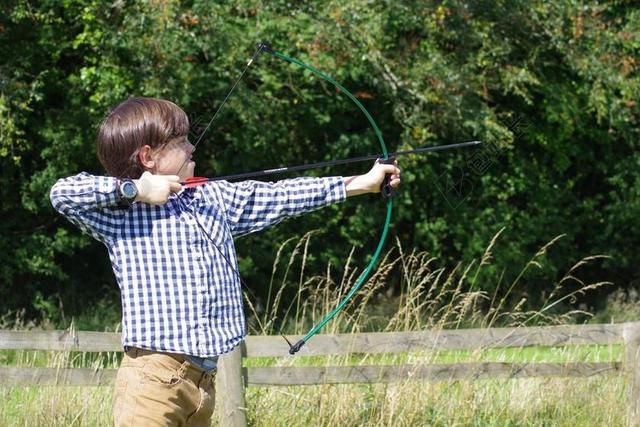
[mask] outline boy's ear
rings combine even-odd
[[[145,170],[151,170],[155,167],[155,162],[152,155],[152,148],[148,145],[143,145],[140,149],[138,153],[138,158],[141,164]]]

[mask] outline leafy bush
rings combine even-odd
[[[55,214],[49,205],[47,191],[56,179],[82,170],[100,173],[94,150],[95,128],[109,108],[133,94],[169,98],[189,112],[196,137],[261,39],[272,42],[274,48],[318,66],[355,93],[378,121],[391,150],[477,139],[485,141],[483,149],[402,158],[404,185],[397,198],[393,232],[406,247],[424,250],[448,262],[467,261],[478,255],[496,232],[506,227],[483,291],[491,293],[502,274],[512,275],[532,251],[559,234],[566,235],[547,256],[548,268],[528,277],[522,284],[530,296],[551,291],[568,262],[597,252],[611,257],[590,271],[592,282],[604,276],[624,288],[638,278],[640,232],[634,224],[640,213],[638,72],[640,11],[628,2],[523,1],[365,2],[350,0],[315,2],[206,1],[147,3],[47,0],[35,3],[9,1],[0,5],[0,158],[2,230],[0,234],[0,296],[3,310],[29,307],[28,315],[37,316],[36,294],[62,301],[68,313],[77,312],[115,287],[104,249]],[[212,175],[371,153],[379,150],[367,122],[347,99],[309,74],[265,54],[251,68],[197,151],[198,173]],[[383,206],[376,197],[366,197],[298,219],[237,242],[243,274],[259,296],[266,297],[263,286],[279,244],[299,231],[323,228],[327,245],[308,257],[308,268],[320,271],[328,262],[340,269],[355,244],[354,262],[362,262],[372,249],[381,225]],[[367,169],[361,166],[317,173],[349,175]],[[398,280],[388,286],[400,291]]]

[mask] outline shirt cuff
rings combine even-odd
[[[328,182],[327,201],[329,203],[336,203],[344,201],[346,198],[346,186],[344,180],[344,178],[340,176],[341,177],[331,177],[327,178]]]
[[[116,205],[120,203],[120,197],[118,193],[117,184],[118,180],[114,177],[104,176],[97,176],[96,188],[95,194],[96,200],[96,205],[103,207]]]

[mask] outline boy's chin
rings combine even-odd
[[[189,161],[185,168],[183,179],[186,179],[194,177],[195,166],[195,162],[191,161]]]

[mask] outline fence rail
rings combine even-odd
[[[633,324],[572,325],[520,328],[500,328],[404,332],[316,335],[309,345],[303,347],[299,354],[308,356],[359,353],[373,354],[428,350],[471,350],[481,348],[506,348],[511,347],[610,344],[622,343],[624,328]],[[14,331],[0,330],[0,349],[100,352],[122,352],[120,333],[84,331]],[[288,348],[281,336],[248,336],[245,341],[245,357],[289,357]],[[303,336],[291,336],[290,341],[296,341]]]
[[[387,383],[407,381],[471,380],[546,377],[587,377],[604,374],[621,373],[625,375],[630,425],[640,425],[640,322],[600,325],[575,325],[523,328],[502,328],[379,333],[317,335],[300,351],[300,355],[313,356],[396,353],[447,350],[468,350],[538,346],[568,346],[624,344],[624,360],[593,363],[513,363],[491,362],[443,364],[430,363],[390,365],[302,367],[243,367],[243,358],[268,357],[290,357],[287,346],[280,336],[248,336],[241,346],[220,358],[219,370],[217,378],[218,396],[225,396],[218,404],[221,415],[221,425],[234,426],[246,425],[244,390],[245,386],[280,386],[353,383]],[[0,350],[33,350],[99,352],[121,352],[120,333],[70,331],[0,331]],[[0,367],[0,385],[11,386],[38,385],[71,385],[100,386],[113,384],[116,374],[116,369]]]

